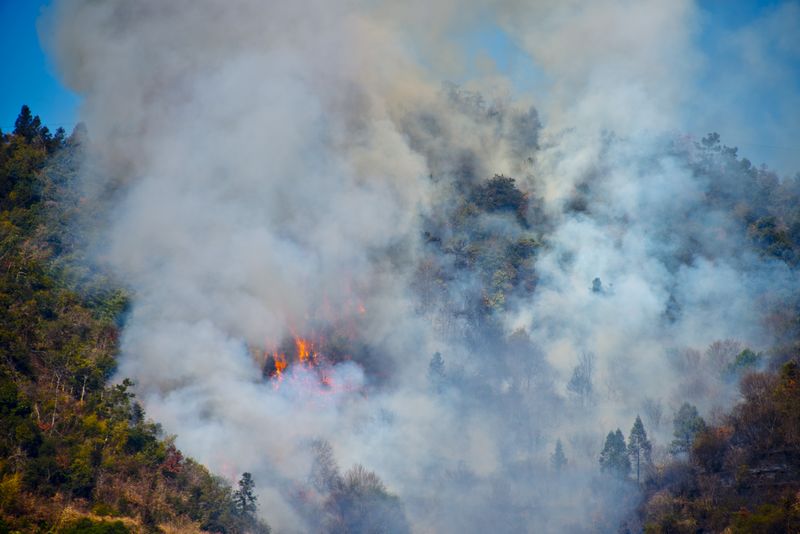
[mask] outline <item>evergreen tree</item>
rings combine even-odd
[[[53,141],[55,148],[61,148],[64,144],[66,137],[66,133],[63,127],[58,127],[55,132],[53,137]]]
[[[47,127],[42,127],[40,133],[40,137],[48,153],[52,153],[60,149],[64,146],[66,135],[65,130],[60,127],[52,135]]]
[[[238,513],[245,516],[250,516],[255,513],[257,505],[256,503],[257,499],[254,493],[254,489],[255,485],[252,476],[249,472],[244,472],[238,484],[239,488],[233,493],[233,499]]]
[[[23,105],[19,114],[15,122],[14,134],[25,138],[29,142],[38,135],[41,125],[41,119],[37,116],[33,116],[30,109],[27,105]]]
[[[635,463],[636,467],[636,474],[637,482],[640,482],[640,467],[641,463],[649,463],[651,459],[652,446],[648,438],[642,422],[638,414],[631,430],[628,441],[628,454]]]
[[[561,440],[558,438],[555,448],[554,452],[551,457],[551,464],[555,471],[559,472],[563,470],[567,463],[567,460],[563,450],[563,446]]]
[[[602,471],[623,478],[629,474],[631,467],[624,436],[619,428],[614,432],[609,432],[599,459]]]
[[[696,435],[706,428],[704,420],[699,415],[696,407],[685,402],[680,408],[676,414],[673,421],[674,425],[674,430],[673,434],[675,438],[672,442],[670,449],[673,454],[686,453],[690,451]]]

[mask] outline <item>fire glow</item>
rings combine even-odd
[[[263,375],[276,391],[282,388],[300,392],[307,398],[361,391],[361,369],[345,356],[344,361],[336,362],[325,356],[322,350],[324,343],[322,339],[306,338],[294,335],[291,343],[284,343],[281,348],[264,352]],[[352,369],[358,369],[357,376],[353,375]]]

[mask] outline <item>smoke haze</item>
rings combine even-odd
[[[177,446],[229,479],[250,470],[258,485],[260,512],[279,533],[319,530],[319,502],[297,497],[309,482],[317,439],[329,442],[339,466],[361,464],[377,473],[400,500],[414,532],[550,532],[591,530],[597,510],[618,509],[618,519],[637,503],[625,487],[595,478],[596,459],[609,428],[627,429],[639,412],[657,442],[668,443],[669,425],[644,411],[670,413],[688,398],[704,412],[733,402],[736,387],[703,368],[712,342],[729,339],[762,350],[775,340],[761,318],[798,285],[786,264],[763,258],[741,246],[746,232],[726,209],[709,207],[705,198],[715,185],[691,166],[703,157],[683,132],[692,130],[703,58],[694,41],[702,13],[691,1],[493,2],[256,1],[58,0],[46,15],[50,44],[65,82],[84,97],[81,113],[93,141],[83,185],[86,196],[105,202],[104,231],[93,247],[94,257],[132,290],[133,304],[125,324],[118,377],[131,377],[149,414],[177,437]],[[480,24],[497,25],[531,58],[548,79],[541,93],[514,99],[501,72],[459,86],[443,83],[472,72],[454,34],[473,30]],[[342,337],[347,357],[327,355],[326,389],[307,368],[290,364],[280,382],[265,375],[265,361],[294,337]],[[460,251],[440,243],[480,244],[483,250],[523,241],[536,249],[514,276],[536,267],[526,287],[459,263]],[[465,215],[463,202],[495,174],[514,177],[527,199],[520,213],[491,210]],[[592,390],[579,398],[568,385],[582,354],[593,355]],[[572,470],[557,478],[548,465],[557,437],[564,442]],[[439,384],[428,367],[435,352],[445,361]],[[478,318],[469,307],[485,301],[493,310]],[[486,275],[499,290],[487,295]]]

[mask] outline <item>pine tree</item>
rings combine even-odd
[[[631,467],[624,436],[619,428],[614,432],[609,432],[606,439],[604,447],[599,460],[602,471],[623,478],[629,474]]]
[[[640,482],[640,467],[641,463],[649,463],[651,459],[652,446],[648,438],[642,422],[638,414],[631,430],[628,441],[628,454],[635,463],[636,467],[636,474],[637,482]]]
[[[688,453],[691,449],[695,436],[706,427],[704,420],[699,415],[696,407],[685,402],[680,408],[676,414],[673,421],[674,425],[674,430],[673,434],[675,438],[672,442],[670,449],[673,454],[684,453]]]
[[[551,464],[555,471],[559,472],[563,470],[567,463],[567,460],[563,450],[563,446],[561,440],[558,438],[555,448],[554,452],[551,457]]]
[[[237,512],[244,516],[250,516],[255,513],[257,507],[256,503],[257,499],[254,493],[255,485],[252,476],[249,472],[244,472],[238,484],[239,488],[233,493],[233,498]]]
[[[25,138],[29,142],[38,135],[41,125],[41,119],[37,116],[33,116],[30,109],[27,105],[23,105],[19,114],[15,122],[14,134]]]

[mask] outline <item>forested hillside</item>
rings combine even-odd
[[[731,344],[715,343],[705,354],[692,356],[689,372],[713,372],[738,386],[739,395],[732,409],[710,414],[710,420],[704,420],[693,406],[686,404],[675,414],[673,429],[675,438],[669,447],[673,460],[655,466],[644,485],[645,501],[641,510],[648,532],[672,533],[696,532],[775,533],[800,531],[800,387],[798,365],[800,354],[800,307],[795,294],[777,304],[765,320],[774,336],[776,343],[763,354]],[[799,176],[781,181],[766,168],[756,169],[733,148],[721,146],[718,135],[712,134],[702,140],[697,170],[712,177],[715,185],[708,196],[710,205],[720,205],[736,215],[747,230],[747,245],[764,257],[774,258],[791,266],[796,277],[800,244]]]
[[[535,503],[557,503],[587,464],[594,480],[584,503],[596,531],[779,533],[800,531],[800,318],[797,295],[769,301],[767,316],[755,317],[770,333],[773,344],[759,352],[730,339],[716,342],[704,352],[686,348],[670,353],[679,377],[673,389],[687,401],[668,414],[658,400],[646,399],[630,429],[610,429],[602,448],[592,439],[545,439],[529,421],[542,416],[520,408],[530,402],[543,403],[580,415],[597,401],[596,358],[590,351],[579,356],[563,396],[554,388],[553,375],[530,334],[522,329],[505,334],[501,317],[521,299],[536,293],[540,280],[537,265],[552,245],[553,223],[541,209],[542,197],[508,176],[462,178],[422,222],[420,255],[411,280],[416,312],[447,319],[440,328],[490,356],[492,364],[475,375],[451,354],[436,352],[420,377],[435,401],[465,411],[494,410],[513,414],[515,431],[505,439],[528,452],[550,447],[547,469],[525,460],[510,462],[509,486],[493,475],[481,479],[466,463],[435,476],[435,492],[478,501],[487,490],[494,516],[445,517],[451,523],[519,531],[539,522]],[[252,475],[244,472],[236,488],[183,454],[137,402],[130,380],[109,381],[117,369],[118,340],[129,308],[129,296],[106,272],[85,260],[88,221],[97,221],[107,192],[87,201],[75,183],[91,141],[81,125],[69,137],[61,130],[52,133],[24,106],[12,133],[0,133],[0,266],[0,346],[3,358],[0,380],[0,515],[0,532],[269,532],[259,518]],[[707,185],[701,204],[732,219],[740,254],[779,264],[795,273],[800,259],[800,190],[797,179],[780,180],[766,168],[757,169],[712,134],[696,143],[675,142],[665,150],[685,162]],[[341,475],[331,444],[318,438],[310,444],[313,460],[307,480],[286,489],[285,497],[315,530],[329,532],[409,532],[403,505],[374,473],[358,465]],[[278,388],[289,363],[317,366],[319,395],[337,394],[332,367],[355,358],[373,378],[372,392],[386,383],[388,368],[349,331],[360,326],[334,324],[324,348],[298,338],[287,341],[263,362],[262,386]],[[700,245],[704,229],[691,227],[684,231],[698,236],[692,245],[670,252],[677,269],[718,252]],[[581,217],[590,211],[591,182],[578,189],[565,210]],[[733,406],[719,407],[701,415],[694,403],[734,389]],[[662,320],[667,326],[681,320],[681,301],[672,296],[664,304]],[[527,479],[549,479],[556,495],[526,494]],[[592,298],[607,298],[615,290],[597,277],[584,288]],[[410,505],[422,507],[437,495],[429,493]],[[451,88],[450,98],[463,103],[464,95]],[[288,375],[286,388],[297,387],[292,374]],[[485,113],[482,104],[468,113]],[[612,508],[621,502],[622,516]]]
[[[695,412],[693,421],[688,424],[685,418],[676,415],[675,430],[678,459],[663,465],[656,465],[644,485],[646,500],[642,512],[646,520],[646,532],[659,533],[719,532],[752,533],[779,533],[800,531],[800,421],[797,414],[800,401],[800,374],[796,360],[784,364],[778,373],[749,373],[742,378],[740,388],[743,399],[730,413],[718,416],[712,424],[706,424]]]
[[[24,106],[11,133],[0,133],[0,389],[0,532],[116,533],[135,532],[269,532],[268,527],[255,518],[256,504],[251,476],[245,473],[235,491],[227,482],[180,452],[158,424],[148,419],[131,390],[131,381],[108,382],[115,370],[119,334],[127,306],[127,295],[101,272],[87,268],[74,226],[81,217],[90,217],[95,206],[85,204],[73,182],[86,150],[86,134],[80,125],[68,138],[62,129],[52,133]]]
[[[765,291],[754,304],[752,320],[762,322],[774,343],[759,353],[732,339],[715,341],[703,352],[693,349],[672,350],[670,357],[678,373],[673,387],[681,401],[670,414],[661,403],[648,398],[636,408],[642,416],[631,417],[631,427],[610,430],[601,449],[581,451],[573,440],[570,459],[560,438],[553,444],[550,469],[563,479],[589,455],[596,464],[598,488],[612,480],[618,481],[614,494],[621,508],[640,501],[637,511],[615,522],[612,502],[606,501],[593,515],[591,531],[645,532],[662,534],[707,532],[766,533],[800,532],[800,295],[795,293],[777,298]],[[505,369],[500,353],[537,352],[522,330],[503,340],[496,319],[519,295],[537,291],[537,263],[550,240],[548,220],[537,208],[536,190],[522,192],[511,178],[497,176],[470,186],[455,197],[461,199],[442,210],[446,216],[429,222],[423,237],[431,254],[422,263],[416,280],[425,306],[449,305],[449,317],[467,316],[470,323],[482,325],[480,331],[464,330],[471,343],[496,357],[486,372],[541,382],[537,388],[551,392],[544,365],[529,362],[527,368]],[[701,209],[730,216],[738,256],[754,254],[767,263],[786,265],[796,277],[800,246],[800,176],[782,180],[766,167],[756,168],[735,149],[721,144],[718,134],[710,134],[697,142],[675,141],[669,150],[688,165],[705,186]],[[576,406],[583,408],[597,402],[596,357],[590,352],[579,357],[566,388]],[[669,239],[689,239],[670,261],[688,266],[719,253],[702,245],[704,229],[693,225],[690,214],[685,227],[672,228]],[[430,362],[429,377],[436,390],[451,388],[475,391],[481,386],[446,368],[446,362],[438,352]],[[672,295],[664,305],[662,319],[666,325],[681,319],[681,305]],[[582,197],[591,196],[591,181],[578,191],[567,209],[581,215],[588,209]],[[597,277],[585,289],[599,298],[612,291]],[[526,519],[520,510],[506,510],[504,518],[518,514],[516,527],[503,526],[502,531],[523,530]],[[717,403],[704,418],[688,400]],[[487,229],[496,213],[508,214],[503,230]],[[766,300],[770,312],[760,317],[756,307]],[[728,406],[720,395],[734,389]],[[648,436],[655,428],[662,429],[659,437]],[[526,387],[519,387],[519,402]]]

